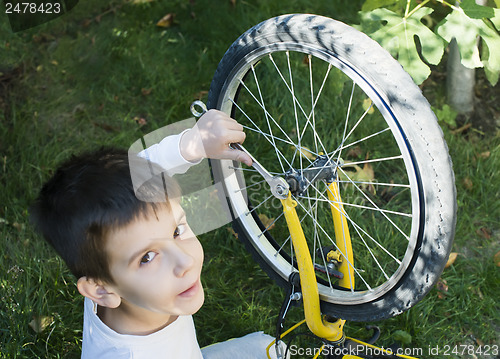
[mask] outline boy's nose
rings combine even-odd
[[[174,274],[177,277],[182,277],[194,266],[195,262],[194,258],[187,252],[182,248],[176,245],[171,254],[173,258],[171,258],[175,261]]]

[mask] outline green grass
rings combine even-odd
[[[74,153],[104,145],[116,145],[126,148],[140,136],[166,124],[189,117],[189,103],[200,96],[204,100],[217,64],[230,44],[244,31],[262,20],[281,13],[310,12],[354,23],[362,1],[353,2],[348,9],[341,1],[236,1],[236,7],[229,1],[157,1],[136,6],[124,1],[105,2],[82,0],[72,12],[57,20],[21,33],[11,34],[4,14],[0,14],[0,127],[0,358],[77,358],[81,347],[82,303],[73,279],[62,262],[31,228],[28,222],[28,207],[59,162]],[[411,346],[425,348],[438,346],[472,343],[472,337],[485,344],[499,344],[499,269],[493,261],[493,255],[500,250],[498,217],[500,218],[499,198],[500,138],[497,134],[482,135],[473,130],[455,134],[445,128],[445,134],[455,166],[459,208],[456,238],[453,251],[460,253],[455,263],[442,274],[449,288],[443,297],[435,288],[420,304],[400,316],[377,324],[383,329],[380,345],[390,345],[397,330],[403,330],[412,336]],[[272,333],[283,294],[258,267],[226,227],[202,236],[206,257],[203,279],[206,290],[206,304],[195,317],[200,345],[204,345],[260,330]],[[33,318],[49,317],[49,326],[37,334],[29,325]],[[166,13],[176,13],[173,26],[164,30],[154,25]],[[366,337],[361,324],[348,323],[348,335]],[[301,309],[295,309],[290,316],[289,324],[301,319]],[[136,122],[141,117],[147,122],[143,127]],[[437,98],[435,106],[442,106],[442,98]]]

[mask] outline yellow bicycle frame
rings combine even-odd
[[[284,213],[290,233],[299,271],[300,280],[306,323],[312,333],[331,342],[341,342],[346,338],[342,330],[346,320],[338,319],[334,322],[327,321],[321,314],[318,286],[313,264],[306,240],[296,211],[297,202],[292,199],[290,191],[286,199],[281,199]],[[338,270],[344,275],[338,282],[342,287],[354,290],[354,262],[352,246],[345,212],[342,203],[337,182],[333,182],[328,185],[328,194],[334,226],[336,247],[340,254],[338,258],[339,265]],[[367,347],[378,348],[372,345],[353,338],[348,339]],[[355,355],[344,355],[342,359],[363,359]],[[396,354],[397,357],[412,359],[417,359],[406,355]],[[282,337],[302,323],[301,322],[281,335]],[[269,358],[269,350],[274,341],[267,348]],[[386,354],[391,353],[378,347]],[[313,359],[317,358],[320,352]]]
[[[319,337],[335,342],[344,339],[343,328],[345,320],[339,319],[333,323],[326,321],[321,315],[319,295],[316,277],[311,257],[305,237],[298,217],[295,209],[297,202],[292,199],[290,192],[287,198],[281,200],[284,213],[290,233],[298,265],[306,321],[308,326],[312,333]],[[340,198],[338,186],[336,182],[331,182],[328,187],[328,196],[330,200],[331,209],[335,230],[336,244],[341,253],[341,262],[338,270],[343,274],[343,277],[338,284],[347,288],[354,288],[354,280],[353,257],[350,237],[344,210]]]

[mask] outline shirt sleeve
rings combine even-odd
[[[203,160],[201,159],[195,162],[190,162],[183,157],[180,150],[180,139],[188,129],[177,135],[168,136],[158,143],[151,146],[140,152],[138,156],[155,163],[161,166],[170,177],[176,174],[183,174],[191,167],[199,163]]]

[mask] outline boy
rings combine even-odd
[[[167,176],[145,177],[143,185],[133,190],[130,169],[134,166],[145,168],[159,164],[170,174],[181,172],[205,157],[233,159],[251,165],[251,160],[245,153],[228,147],[231,143],[244,141],[243,127],[222,112],[211,110],[204,115],[193,128],[153,146],[138,156],[129,157],[126,151],[105,149],[75,157],[64,163],[42,189],[32,211],[33,222],[66,263],[77,279],[77,288],[85,298],[82,358],[189,358],[203,358],[196,340],[192,315],[199,310],[204,300],[200,277],[203,260],[203,249],[186,221],[186,217],[179,203],[179,189],[175,182]],[[265,346],[273,339],[258,333],[250,338],[260,353],[248,357],[265,358]],[[218,356],[217,344],[204,351],[204,358],[229,358],[228,349],[222,347],[228,356]]]

